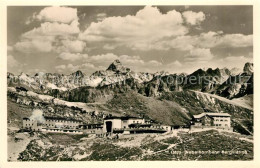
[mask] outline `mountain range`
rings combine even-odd
[[[221,69],[217,68],[199,69],[190,74],[170,74],[164,71],[155,73],[135,72],[123,65],[119,60],[115,60],[106,70],[96,71],[92,75],[88,76],[81,71],[77,71],[69,75],[54,73],[36,73],[33,77],[23,73],[17,76],[10,73],[7,74],[8,94],[8,108],[9,120],[13,121],[12,124],[20,125],[19,118],[28,116],[34,108],[38,108],[42,109],[45,115],[51,115],[74,118],[90,123],[101,122],[103,117],[108,114],[119,115],[123,115],[127,114],[135,116],[142,116],[164,124],[188,124],[193,114],[201,114],[206,109],[216,112],[227,112],[232,115],[232,125],[235,131],[245,134],[253,134],[253,63],[246,63],[243,70],[239,73],[236,69],[230,70],[226,68]],[[24,113],[19,113],[19,111],[24,111]]]
[[[190,74],[180,73],[182,74],[170,74],[164,71],[155,73],[135,72],[121,64],[120,60],[115,60],[107,69],[94,72],[92,75],[88,76],[79,70],[69,75],[54,73],[44,73],[40,72],[32,76],[22,73],[20,75],[16,76],[11,73],[7,73],[8,86],[21,86],[29,90],[32,90],[41,93],[53,95],[54,93],[64,95],[82,90],[112,90],[117,88],[117,90],[131,89],[143,95],[150,96],[157,96],[164,92],[187,90],[193,90],[215,94],[231,99],[241,97],[248,94],[253,94],[253,63],[246,63],[244,67],[243,71],[239,72],[234,68],[230,70],[226,68],[220,69],[218,68],[214,69],[210,68],[206,69],[199,69]],[[74,100],[78,102],[82,100]]]

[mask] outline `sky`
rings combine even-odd
[[[7,54],[8,72],[19,74],[22,72],[32,75],[38,72],[70,74],[79,70],[89,75],[98,70],[105,70],[114,60],[118,59],[126,66],[137,72],[151,72],[166,71],[170,73],[190,73],[199,68],[238,68],[242,69],[245,62],[253,62],[253,10],[252,6],[9,6],[7,9],[7,43],[8,49]]]

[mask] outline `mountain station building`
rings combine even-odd
[[[228,130],[233,130],[231,126],[231,115],[227,113],[210,113],[206,112],[208,113],[202,113],[198,115],[193,115],[191,122],[191,126],[190,128],[191,130],[201,128],[214,128]]]

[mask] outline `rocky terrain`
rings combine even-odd
[[[119,139],[108,139],[96,138],[84,135],[71,135],[63,134],[59,135],[50,133],[48,134],[36,133],[30,135],[32,140],[29,142],[24,151],[20,152],[18,157],[18,161],[98,161],[123,161],[158,160],[236,160],[253,160],[253,143],[252,139],[238,134],[218,131],[216,130],[211,130],[209,131],[196,132],[189,134],[180,132],[176,135],[168,134],[159,135],[153,134],[123,135],[120,135]],[[212,152],[211,154],[207,154],[208,150]],[[23,141],[23,138],[18,141]]]
[[[170,74],[166,72],[151,73],[139,72],[135,72],[121,64],[119,60],[116,60],[105,70],[98,71],[89,76],[78,70],[70,75],[45,73],[38,73],[33,76],[22,73],[17,76],[10,73],[7,74],[8,88],[7,92],[8,108],[8,126],[9,144],[21,142],[23,146],[19,152],[14,154],[10,147],[10,160],[14,160],[18,158],[18,153],[21,161],[30,160],[150,160],[190,160],[208,160],[207,156],[201,156],[197,157],[181,155],[183,156],[174,157],[168,153],[170,148],[183,150],[184,145],[195,144],[200,146],[196,138],[190,142],[185,135],[176,137],[172,139],[156,140],[157,137],[153,137],[151,141],[146,142],[146,136],[141,140],[137,137],[133,137],[133,141],[138,141],[140,146],[120,147],[122,141],[130,144],[132,138],[124,138],[116,142],[104,140],[97,140],[101,147],[94,143],[92,138],[85,137],[66,137],[71,144],[75,144],[75,147],[62,145],[56,143],[57,138],[53,135],[38,134],[28,135],[21,135],[17,132],[22,125],[22,117],[31,117],[33,109],[41,109],[46,116],[56,116],[76,119],[81,120],[86,123],[102,123],[105,116],[111,114],[117,116],[128,114],[134,116],[139,116],[154,120],[158,123],[172,125],[188,125],[192,115],[202,113],[206,109],[216,112],[225,112],[231,114],[231,124],[238,136],[253,137],[253,64],[246,63],[242,72],[237,69],[218,68],[214,69],[200,69],[190,74]],[[242,142],[239,138],[234,139],[235,134],[229,137],[218,132],[195,133],[194,136],[200,138],[210,134],[216,138],[225,139],[226,144],[234,141],[236,148],[252,151],[252,142]],[[235,156],[230,159],[252,159],[252,153],[242,158],[242,156]],[[116,153],[111,153],[112,149],[125,155],[121,158]],[[44,152],[40,155],[34,156],[31,151]],[[228,157],[222,156],[216,156],[216,158],[223,159],[228,159]],[[86,144],[85,139],[89,145],[81,147],[82,143]],[[62,151],[57,155],[54,151]],[[29,136],[30,141],[22,141],[28,139]],[[124,153],[127,147],[128,153]],[[173,141],[174,144],[167,143]],[[205,146],[210,145],[205,142]],[[157,150],[162,151],[157,153]]]
[[[170,74],[166,72],[154,73],[155,74],[140,72],[135,72],[123,66],[119,60],[115,60],[106,70],[96,71],[90,76],[85,75],[82,71],[77,71],[69,75],[45,73],[37,73],[32,77],[24,73],[17,76],[10,73],[7,74],[8,84],[9,87],[22,87],[28,90],[34,91],[36,92],[55,96],[55,97],[59,96],[70,101],[95,102],[95,97],[105,97],[116,91],[133,90],[148,97],[161,95],[163,92],[187,90],[195,90],[219,95],[230,99],[245,96],[243,95],[253,94],[253,63],[246,63],[242,72],[238,73],[236,68],[230,70],[226,68],[221,69],[217,68],[215,69],[209,68],[206,70],[200,69],[190,74]],[[84,100],[85,96],[90,97]]]

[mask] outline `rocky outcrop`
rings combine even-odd
[[[253,84],[254,86],[253,79],[253,64],[251,63],[246,63],[244,67],[244,72],[234,76],[230,76],[222,85],[220,85],[214,93],[215,93],[223,97],[226,97],[230,99],[235,98],[241,97],[249,94],[253,94]]]
[[[243,72],[247,74],[248,75],[252,75],[253,73],[253,63],[251,63],[247,62],[244,67],[243,70]]]

